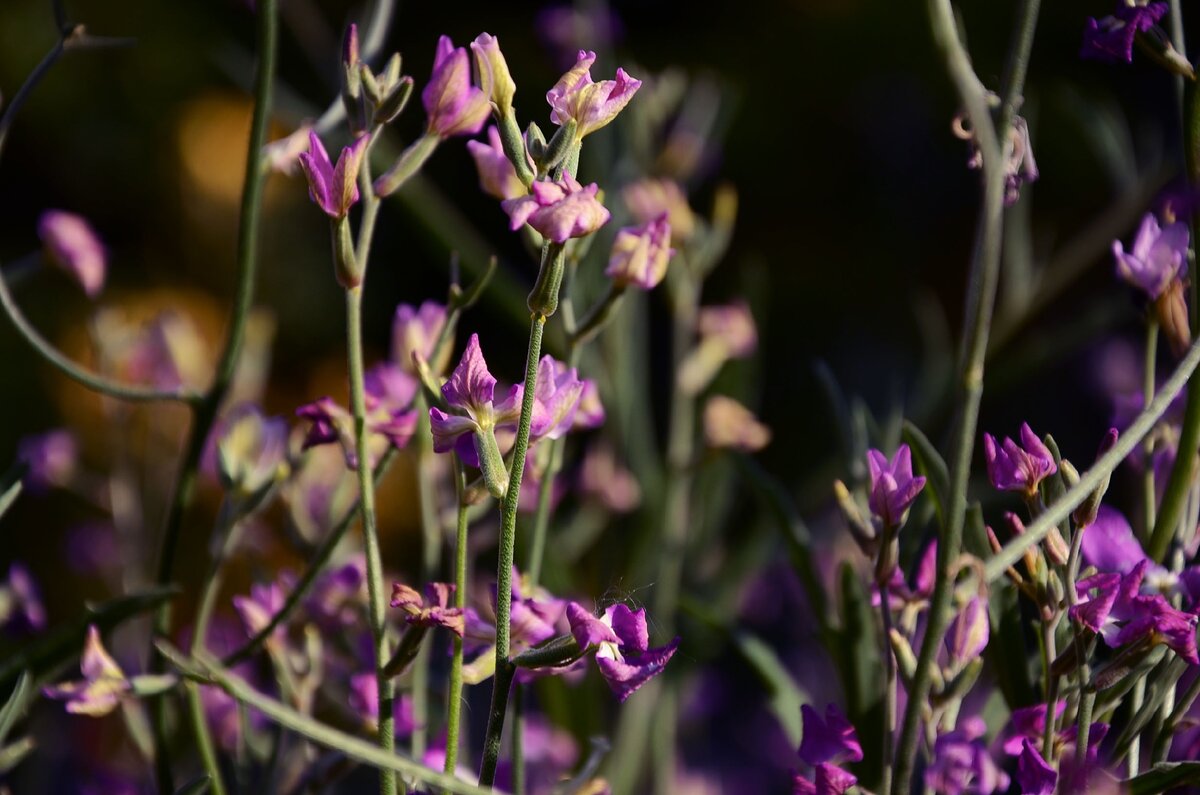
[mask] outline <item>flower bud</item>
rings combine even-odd
[[[107,255],[103,245],[86,220],[79,215],[59,210],[48,210],[41,215],[38,222],[38,234],[44,246],[45,253],[50,262],[69,274],[83,289],[89,298],[94,298],[103,288],[107,266]]]
[[[1111,473],[1108,473],[1084,502],[1073,512],[1073,518],[1076,524],[1078,532],[1095,522],[1101,503],[1108,489]],[[1104,436],[1097,452],[1097,458],[1103,457],[1116,443],[1118,438],[1118,430],[1112,427]]]
[[[381,125],[389,123],[396,119],[405,108],[413,92],[414,82],[411,77],[405,76],[398,79],[395,84],[379,103],[374,114],[374,122]]]
[[[487,33],[481,33],[470,45],[483,88],[488,93],[494,112],[498,116],[512,115],[513,110],[512,103],[516,88],[505,59],[499,47],[497,38]]]
[[[1154,309],[1161,327],[1175,356],[1183,356],[1191,343],[1191,333],[1183,283],[1177,279],[1169,284],[1154,303]]]
[[[571,119],[557,130],[548,143],[544,154],[538,162],[543,171],[549,171],[555,168],[567,157],[568,153],[575,143],[576,122]]]
[[[349,220],[343,217],[331,221],[335,275],[340,285],[347,289],[351,289],[361,286],[364,275],[355,255]]]
[[[483,480],[490,494],[497,499],[503,499],[509,484],[509,477],[492,428],[480,429],[473,431],[474,446],[478,457]]]
[[[536,123],[531,121],[526,129],[525,135],[525,139],[529,154],[536,162],[540,162],[545,156],[547,144],[546,140],[540,128]]]

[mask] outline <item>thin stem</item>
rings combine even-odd
[[[277,0],[263,0],[258,5],[258,49],[260,59],[255,79],[253,111],[240,212],[237,248],[238,281],[230,324],[212,384],[195,408],[191,429],[179,470],[163,533],[156,579],[158,586],[165,586],[173,580],[175,558],[184,515],[191,502],[200,460],[219,409],[231,386],[240,354],[253,297],[258,261],[258,240],[265,175],[261,166],[271,106],[277,37]],[[163,792],[173,790],[165,740],[166,700],[160,697],[153,702],[151,713],[156,752],[156,766],[159,788]],[[156,613],[152,639],[166,636],[170,628],[170,605],[165,603]],[[151,646],[149,669],[154,673],[162,672],[164,662]]]
[[[888,793],[891,786],[895,737],[895,724],[897,704],[897,681],[896,664],[891,642],[892,622],[888,583],[887,578],[881,578],[879,584],[880,606],[883,633],[882,638],[882,652],[885,663],[885,688],[883,725],[882,782],[878,791]]]
[[[1018,12],[1018,32],[1007,71],[1010,83],[1004,87],[999,126],[994,125],[988,107],[986,90],[973,71],[968,54],[959,38],[950,0],[928,0],[934,37],[968,116],[982,157],[984,180],[979,220],[966,301],[966,332],[960,356],[959,413],[950,456],[950,492],[944,525],[938,543],[935,581],[926,630],[904,714],[891,789],[892,794],[908,793],[920,738],[919,724],[931,683],[931,671],[950,618],[955,563],[961,547],[967,507],[967,489],[983,384],[984,367],[999,271],[1004,191],[1004,162],[1010,148],[1007,139],[1016,98],[1020,96],[1038,8],[1038,0],[1025,0]]]
[[[455,636],[453,640],[453,653],[449,681],[447,708],[447,733],[444,772],[453,774],[457,761],[461,721],[464,652],[463,639]],[[466,480],[461,462],[454,456],[454,478],[457,501],[457,513],[455,555],[455,587],[454,606],[460,610],[466,607],[468,507],[465,500]]]
[[[226,790],[204,712],[199,686],[194,682],[187,682],[185,688],[191,725],[198,752],[205,771],[209,777],[210,791],[213,795],[226,795]]]
[[[525,721],[524,696],[522,685],[518,682],[514,687],[513,704],[513,730],[511,734],[511,753],[512,787],[513,795],[525,795],[525,770],[523,750],[523,733]]]
[[[1042,618],[1042,641],[1044,674],[1045,678],[1044,689],[1046,712],[1042,749],[1042,757],[1052,764],[1054,763],[1054,739],[1056,735],[1056,720],[1055,716],[1058,691],[1058,677],[1052,672],[1053,663],[1057,656],[1055,630],[1057,623],[1057,616],[1053,619]]]
[[[546,316],[534,312],[531,320],[522,406],[507,489],[502,505],[497,576],[496,633],[496,663],[493,681],[492,707],[490,711],[479,782],[487,786],[493,785],[513,668],[509,661],[510,643],[511,577],[514,552],[517,508],[528,446],[535,396],[538,364]],[[548,251],[545,257],[562,256],[561,252]]]
[[[1154,442],[1152,436],[1147,436],[1143,448],[1143,475],[1142,479],[1144,507],[1145,533],[1151,534],[1155,525],[1157,508],[1155,476],[1153,465]],[[1152,317],[1147,322],[1143,376],[1143,406],[1148,406],[1153,399],[1156,386],[1156,363],[1158,335],[1159,327],[1156,319]]]
[[[366,556],[369,619],[375,653],[376,676],[378,687],[378,744],[383,751],[390,753],[394,750],[394,684],[384,671],[390,655],[387,646],[385,615],[385,598],[381,555],[376,524],[374,485],[369,464],[368,433],[366,422],[366,407],[361,319],[362,285],[346,290],[347,322],[347,345],[352,413],[354,418],[355,444],[360,495],[360,512]],[[394,771],[380,771],[380,795],[393,795],[398,787]]]
[[[1129,745],[1129,755],[1127,761],[1128,777],[1137,776],[1140,771],[1141,743],[1140,733],[1136,733],[1131,739]],[[1130,714],[1135,715],[1141,710],[1144,701],[1146,678],[1140,677],[1135,684],[1131,695],[1130,708]]]
[[[1152,748],[1152,763],[1157,764],[1163,762],[1167,756],[1175,730],[1180,722],[1200,695],[1200,676],[1197,676],[1175,705],[1173,709],[1162,725]]]

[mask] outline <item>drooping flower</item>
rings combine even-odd
[[[415,373],[414,356],[429,362],[435,373],[440,373],[449,354],[449,345],[445,346],[447,352],[436,361],[429,361],[435,354],[434,347],[448,320],[447,306],[427,299],[417,308],[410,304],[402,303],[397,306],[394,316],[391,335],[391,361],[407,373]]]
[[[431,407],[429,411],[435,451],[441,453],[454,450],[463,462],[471,466],[479,466],[482,453],[477,446],[487,441],[478,439],[479,434],[493,434],[496,426],[509,425],[514,426],[519,418],[523,391],[522,384],[511,387],[505,399],[498,404],[493,404],[496,380],[490,373],[482,354],[477,334],[472,334],[458,365],[441,391],[453,414]]]
[[[449,606],[451,597],[455,590],[455,585],[444,583],[430,583],[426,585],[426,598],[422,598],[421,594],[409,586],[399,583],[394,583],[390,606],[400,608],[406,613],[405,620],[411,625],[429,628],[436,626],[442,626],[460,637],[464,635],[465,623],[463,609]]]
[[[758,420],[750,410],[734,399],[723,395],[714,395],[706,402],[703,414],[703,428],[706,445],[714,449],[726,449],[749,453],[759,451],[769,444],[771,437],[771,430]]]
[[[1137,33],[1149,31],[1168,12],[1168,4],[1164,2],[1147,2],[1119,3],[1114,14],[1101,19],[1089,18],[1086,24],[1080,57],[1112,62],[1131,63],[1134,41]]]
[[[1041,480],[1057,471],[1057,466],[1050,451],[1036,434],[1032,431],[1027,423],[1023,423],[1020,430],[1021,447],[1010,438],[1005,438],[1002,444],[998,446],[995,438],[988,434],[984,433],[984,444],[988,475],[993,485],[996,489],[1022,492],[1028,498],[1032,498],[1036,493]]]
[[[369,136],[358,136],[351,145],[342,149],[336,165],[332,163],[324,145],[314,131],[309,131],[309,149],[298,156],[308,181],[310,197],[326,215],[334,219],[345,218],[350,208],[359,200],[358,175],[369,138]]]
[[[487,194],[501,200],[511,200],[526,195],[526,188],[519,178],[513,165],[504,153],[499,132],[494,125],[487,128],[487,143],[471,140],[466,144],[477,168],[481,189]]]
[[[983,720],[976,716],[962,720],[954,731],[939,734],[935,743],[933,757],[925,773],[925,786],[939,795],[985,795],[1007,789],[1010,779],[995,763],[982,742],[986,729]]]
[[[88,630],[80,665],[83,679],[43,688],[43,694],[50,698],[65,701],[67,712],[98,717],[105,715],[117,707],[122,697],[131,691],[132,685],[120,667],[103,646],[98,628],[92,624]]]
[[[18,458],[27,466],[24,483],[32,492],[43,493],[54,487],[62,488],[69,485],[77,469],[79,456],[78,443],[70,430],[60,428],[38,435],[28,436],[21,440],[18,447]]]
[[[602,675],[622,703],[640,687],[663,670],[679,645],[679,637],[664,646],[651,649],[644,608],[634,612],[620,602],[607,608],[599,618],[575,602],[567,604],[567,617],[572,634],[581,650],[596,649],[595,658]]]
[[[583,237],[597,230],[609,220],[611,213],[597,200],[598,186],[594,183],[584,187],[567,172],[559,182],[541,180],[533,182],[530,194],[503,201],[501,206],[510,217],[510,228],[515,231],[527,223],[548,240],[561,244],[574,237]]]
[[[107,266],[107,252],[97,235],[82,216],[61,210],[46,210],[40,217],[38,223],[38,233],[50,262],[70,275],[82,288],[89,298],[94,298],[103,288]]]
[[[619,288],[632,286],[645,290],[651,290],[660,283],[666,274],[670,258],[676,252],[670,247],[671,231],[666,211],[639,227],[626,227],[619,230],[614,241],[606,273]]]
[[[867,454],[871,485],[869,507],[883,527],[897,528],[902,525],[908,510],[927,482],[924,476],[913,476],[911,451],[907,444],[901,444],[890,462],[880,450],[870,449]]]
[[[1189,241],[1189,231],[1186,223],[1179,221],[1161,227],[1153,214],[1148,213],[1144,217],[1135,237],[1130,252],[1125,250],[1120,240],[1115,240],[1112,245],[1112,251],[1116,260],[1117,272],[1120,277],[1142,290],[1152,299],[1158,299],[1174,281],[1182,280],[1187,275],[1187,257]]]
[[[257,494],[278,480],[285,472],[289,429],[286,421],[280,417],[266,417],[255,404],[242,404],[222,420],[220,436],[217,442],[217,454],[219,470],[223,486],[244,496]]]
[[[1033,153],[1032,143],[1027,121],[1019,115],[1014,115],[1009,132],[1010,144],[1007,159],[1004,164],[1005,188],[1004,202],[1006,206],[1013,206],[1019,199],[1022,185],[1036,181],[1040,176]],[[968,142],[969,152],[967,163],[969,169],[978,170],[983,168],[983,156],[973,129],[966,124],[965,114],[954,118],[952,129],[956,137]]]
[[[575,65],[565,73],[547,94],[547,100],[552,109],[551,120],[560,127],[572,119],[577,123],[576,140],[581,139],[587,135],[606,126],[627,105],[641,85],[641,81],[632,78],[621,68],[617,69],[615,80],[592,81],[590,69],[596,58],[595,52],[580,50]]]
[[[465,48],[455,48],[449,37],[443,35],[439,39],[436,50],[433,71],[429,82],[422,92],[422,101],[427,115],[429,132],[442,138],[458,135],[474,135],[480,131],[491,112],[489,97],[485,92],[471,82],[470,60]]]
[[[418,388],[414,379],[394,365],[383,362],[371,369],[364,378],[366,418],[368,433],[367,464],[373,468],[388,445],[398,448],[405,447],[415,431],[418,415],[411,407]],[[312,423],[304,442],[305,449],[313,446],[336,442],[342,446],[347,466],[357,470],[359,457],[355,441],[354,419],[352,413],[327,396],[297,409],[296,414]]]

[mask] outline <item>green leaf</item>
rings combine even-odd
[[[796,682],[773,649],[760,638],[749,632],[733,632],[731,637],[740,655],[751,667],[769,692],[770,708],[786,733],[791,744],[798,747],[802,732],[800,707],[811,702],[811,698]]]
[[[919,428],[907,419],[902,425],[902,438],[909,446],[913,454],[918,469],[927,479],[927,491],[933,500],[940,524],[944,525],[944,511],[949,492],[949,470],[944,460],[936,448]]]
[[[187,782],[175,790],[175,795],[200,795],[209,791],[211,784],[211,778],[208,774],[203,774]]]
[[[25,463],[18,463],[10,468],[0,480],[0,516],[2,518],[19,496],[23,488],[23,479],[26,469]]]
[[[1123,782],[1130,795],[1153,795],[1173,788],[1196,784],[1200,784],[1200,762],[1191,761],[1187,762],[1162,763],[1139,775]]]
[[[13,743],[0,749],[0,774],[5,774],[14,768],[30,754],[35,748],[35,743],[32,737],[27,736]]]
[[[22,673],[8,700],[0,711],[0,745],[7,737],[9,732],[16,721],[21,718],[36,695],[36,689],[28,672]]]
[[[85,613],[73,622],[56,628],[32,643],[27,644],[0,663],[0,685],[5,684],[25,670],[37,675],[47,674],[80,655],[88,626],[93,624],[106,631],[137,615],[151,611],[175,596],[178,590],[172,587],[148,590],[140,593],[115,599],[87,609]]]

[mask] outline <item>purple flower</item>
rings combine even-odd
[[[404,620],[411,625],[429,628],[436,626],[442,626],[460,637],[464,635],[465,624],[464,611],[459,608],[449,606],[450,599],[455,590],[455,585],[444,583],[430,583],[426,585],[426,600],[418,592],[409,586],[399,583],[394,583],[390,606],[400,608],[407,614]]]
[[[651,290],[660,283],[666,274],[670,258],[676,252],[670,247],[671,230],[666,211],[639,227],[626,227],[619,230],[614,240],[608,266],[605,272],[619,288],[634,286],[644,290]]]
[[[974,717],[963,720],[956,730],[939,735],[935,743],[933,758],[925,772],[925,783],[927,787],[940,795],[987,795],[998,790],[1006,790],[1009,784],[1009,777],[998,768],[981,741],[986,729],[981,719]]]
[[[7,630],[21,633],[38,632],[46,627],[46,614],[38,587],[32,575],[24,565],[15,561],[10,567],[7,582],[0,586],[0,626]]]
[[[985,600],[977,596],[969,601],[957,615],[950,626],[945,639],[945,646],[950,658],[951,671],[956,673],[964,668],[972,661],[980,657],[989,642],[990,633],[988,609]]]
[[[348,147],[343,148],[335,167],[321,141],[314,131],[309,131],[309,151],[300,154],[299,159],[308,181],[310,197],[331,219],[344,219],[350,209],[360,198],[357,183],[360,166],[369,140],[369,136],[360,136]]]
[[[378,719],[378,679],[374,672],[353,674],[350,678],[349,703],[352,710],[363,717],[366,724],[372,728],[376,726]],[[397,738],[410,736],[416,726],[411,695],[405,692],[394,700],[394,731]]]
[[[536,403],[530,433],[530,442],[544,438],[559,439],[575,425],[575,416],[580,403],[585,384],[578,377],[576,370],[546,354],[539,363],[535,392]]]
[[[510,217],[510,228],[515,231],[527,223],[548,240],[561,244],[574,237],[583,237],[597,230],[609,220],[611,213],[597,200],[598,186],[594,183],[584,187],[568,173],[558,182],[541,180],[533,182],[529,194],[503,201],[501,206]]]
[[[758,339],[754,320],[747,303],[739,300],[727,305],[717,305],[702,307],[699,312],[697,326],[702,342],[710,341],[721,346],[729,358],[744,358],[756,351]]]
[[[491,112],[489,97],[485,92],[471,83],[470,60],[465,48],[455,48],[449,37],[444,35],[439,38],[436,50],[433,71],[429,82],[422,93],[422,99],[427,115],[429,132],[443,138],[458,135],[474,135],[480,131]]]
[[[38,234],[45,248],[45,253],[51,262],[72,276],[89,298],[94,298],[102,290],[106,276],[107,256],[105,248],[87,221],[81,216],[61,210],[46,210],[40,217],[38,223]]]
[[[715,449],[728,449],[748,453],[757,452],[769,444],[771,437],[771,430],[759,421],[752,412],[736,400],[723,395],[714,395],[706,402],[703,414],[703,428],[705,441],[708,447]]]
[[[471,334],[459,364],[440,391],[454,413],[450,414],[432,406],[429,411],[435,451],[441,453],[454,450],[465,464],[478,467],[481,462],[476,434],[492,433],[497,426],[508,425],[514,426],[519,418],[523,392],[523,385],[514,385],[504,400],[497,405],[493,404],[496,380],[489,372],[481,351],[477,334]]]
[[[1045,703],[1039,703],[1029,707],[1021,708],[1013,711],[1011,717],[1011,728],[1009,734],[1002,747],[1006,753],[1013,756],[1020,754],[1024,739],[1040,740],[1044,736],[1046,723],[1047,707]],[[1059,700],[1055,706],[1055,719],[1059,719],[1065,710],[1066,704],[1065,700]]]
[[[435,354],[434,346],[446,325],[448,316],[446,306],[434,301],[423,301],[419,308],[403,303],[398,305],[394,315],[391,337],[391,361],[407,373],[415,373],[414,356],[428,362]],[[435,372],[440,372],[445,362],[430,362]]]
[[[583,430],[597,428],[604,424],[606,417],[606,413],[600,398],[599,390],[596,381],[589,379],[582,379],[583,387],[574,421],[575,428]]]
[[[662,647],[651,649],[644,608],[634,612],[623,604],[615,604],[606,609],[602,616],[596,617],[577,603],[572,602],[567,605],[567,616],[571,632],[582,651],[596,647],[596,661],[601,673],[622,703],[636,690],[663,670],[679,645],[679,637]]]
[[[1053,795],[1057,782],[1058,774],[1043,758],[1028,738],[1023,738],[1021,743],[1022,749],[1018,757],[1016,779],[1023,795]]]
[[[361,624],[366,598],[366,572],[365,557],[358,555],[346,563],[323,573],[317,580],[310,595],[305,601],[306,612],[320,627],[330,632],[345,631]]]
[[[416,381],[395,365],[384,363],[373,368],[365,376],[365,393],[366,423],[369,431],[367,464],[373,468],[388,445],[398,448],[405,447],[415,431],[418,415],[410,407],[418,389]],[[352,413],[328,397],[297,408],[296,414],[312,423],[304,442],[304,448],[336,442],[342,446],[347,466],[357,470],[359,457],[355,442],[354,421]]]
[[[794,776],[793,783],[793,795],[842,795],[857,783],[856,777],[850,773],[834,765],[822,763],[815,766],[813,783],[798,775]]]
[[[1135,536],[1128,520],[1118,510],[1102,505],[1099,509],[1095,520],[1087,529],[1082,538],[1081,551],[1084,560],[1101,572],[1114,572],[1125,575],[1147,556]]]
[[[561,634],[564,628],[561,623],[567,604],[543,588],[529,589],[514,566],[512,573],[510,595],[510,651],[514,655]],[[494,583],[491,587],[491,600],[478,611],[469,607],[465,612],[465,642],[474,659],[464,668],[464,682],[476,684],[486,679],[494,672],[495,644],[495,610],[497,591]],[[561,672],[560,668],[543,669],[520,669],[517,680],[528,679],[550,671]]]
[[[253,637],[263,630],[283,607],[285,600],[285,589],[278,581],[267,584],[252,584],[249,596],[238,595],[233,597],[233,604],[241,619],[248,636]],[[273,638],[279,638],[285,629],[281,623],[272,633]]]
[[[674,239],[686,242],[692,238],[696,231],[697,220],[680,185],[675,181],[668,179],[651,179],[647,178],[631,183],[622,190],[622,197],[632,216],[638,223],[645,224],[652,222],[662,214],[666,212],[669,228]]]
[[[1135,236],[1131,251],[1126,252],[1120,240],[1115,240],[1112,245],[1112,251],[1116,260],[1118,276],[1144,291],[1152,299],[1158,299],[1173,282],[1181,280],[1186,276],[1189,231],[1185,222],[1175,222],[1161,228],[1153,214],[1147,213],[1144,218]]]
[[[119,666],[103,647],[98,628],[89,625],[80,667],[84,679],[43,688],[43,694],[50,698],[65,701],[67,712],[99,717],[107,714],[117,707],[122,697],[131,690],[131,684]]]
[[[294,131],[285,137],[267,143],[263,149],[263,156],[272,171],[293,177],[301,166],[300,156],[309,150],[311,145],[309,137],[313,129],[311,121],[306,121]]]
[[[255,404],[241,404],[222,420],[220,435],[216,445],[219,470],[223,485],[243,496],[256,494],[270,486],[286,472],[289,430],[286,420],[280,417],[266,417]]]
[[[1108,646],[1116,648],[1147,638],[1153,643],[1164,643],[1186,660],[1194,664],[1200,663],[1197,653],[1195,633],[1197,617],[1174,608],[1160,594],[1144,595],[1140,592],[1145,575],[1151,564],[1149,560],[1143,558],[1127,574],[1101,573],[1077,582],[1077,588],[1081,600],[1069,610],[1070,617],[1101,635]]]
[[[65,487],[69,485],[77,470],[79,453],[77,441],[73,433],[65,429],[55,429],[42,434],[23,438],[18,445],[18,458],[26,465],[25,484],[32,492],[43,493],[54,487]]]
[[[545,97],[552,108],[551,121],[560,126],[573,119],[577,124],[576,139],[578,140],[608,124],[629,102],[641,85],[641,81],[632,78],[621,68],[617,69],[615,80],[604,80],[596,83],[591,79],[590,68],[596,57],[594,52],[580,50],[575,65],[563,75]]]
[[[863,759],[862,747],[857,739],[855,729],[835,705],[831,704],[827,706],[824,719],[810,706],[806,704],[801,707],[803,729],[802,740],[798,753],[802,760],[811,765],[816,765],[829,762],[857,762]]]
[[[1145,2],[1134,5],[1120,4],[1114,14],[1101,19],[1089,18],[1086,24],[1080,57],[1112,62],[1122,61],[1128,63],[1132,61],[1132,51],[1136,34],[1150,29],[1168,12],[1167,2]]]
[[[911,453],[909,446],[901,443],[891,461],[879,450],[871,449],[867,454],[871,485],[869,504],[870,509],[884,527],[897,528],[902,525],[910,507],[926,483],[926,477],[913,475]]]
[[[489,126],[487,132],[488,143],[470,140],[466,145],[475,162],[479,177],[481,189],[487,194],[501,200],[510,200],[524,196],[527,191],[503,150],[499,133],[495,126]]]
[[[984,444],[988,475],[994,487],[1001,490],[1020,491],[1029,499],[1035,495],[1041,480],[1057,471],[1057,467],[1049,450],[1029,427],[1027,423],[1023,423],[1020,430],[1021,447],[1010,438],[1005,438],[1002,445],[998,446],[995,438],[988,434],[984,433]]]

